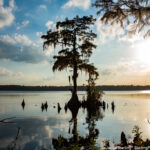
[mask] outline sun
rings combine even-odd
[[[148,64],[150,65],[150,39],[147,39],[143,40],[143,41],[136,44],[135,48],[136,52],[136,56],[137,58],[141,63]]]

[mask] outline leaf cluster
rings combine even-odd
[[[102,16],[100,20],[106,24],[109,22],[111,22],[111,24],[115,23],[119,23],[122,27],[125,27],[127,25],[132,24],[132,26],[130,32],[130,33],[134,33],[137,31],[139,32],[143,30],[143,29],[146,30],[145,37],[148,36],[150,36],[150,27],[149,29],[150,21],[150,1],[148,0],[96,0],[94,4],[92,5],[97,8],[98,8],[97,14]]]
[[[61,71],[67,68],[73,68],[76,61],[77,69],[80,70],[84,70],[85,72],[89,72],[89,70],[91,74],[95,74],[96,78],[98,76],[98,72],[96,72],[96,70],[93,65],[89,64],[88,64],[90,56],[92,55],[92,51],[97,47],[93,44],[93,40],[96,38],[96,34],[91,30],[91,25],[95,25],[94,24],[96,20],[93,16],[89,16],[80,17],[76,16],[76,17],[70,20],[67,17],[65,21],[59,22],[56,23],[56,31],[49,30],[46,34],[41,37],[41,38],[45,40],[44,45],[43,43],[43,48],[46,49],[50,46],[53,46],[54,48],[58,47],[58,48],[62,47],[58,53],[58,54],[53,57],[55,61],[53,68],[53,71],[57,71],[55,70]],[[93,71],[90,70],[94,69],[93,70]]]
[[[142,146],[143,144],[142,136],[142,132],[141,132],[139,127],[136,125],[135,125],[132,131],[133,135],[134,133],[134,137],[133,141],[136,146]]]
[[[88,16],[90,17],[85,16],[80,18],[81,17],[76,16],[76,17],[70,20],[67,17],[65,21],[59,22],[56,23],[56,31],[49,30],[45,36],[44,34],[41,38],[45,40],[46,40],[43,45],[43,49],[47,49],[48,46],[54,46],[54,48],[59,45],[63,47],[69,47],[70,50],[72,50],[72,48],[81,50],[82,55],[85,55],[90,56],[91,52],[92,49],[97,47],[91,42],[96,38],[96,34],[91,31],[93,30],[90,30],[90,26],[93,25],[96,20],[93,16]]]

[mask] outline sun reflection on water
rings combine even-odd
[[[141,93],[146,94],[150,94],[150,90],[145,90],[141,91]]]

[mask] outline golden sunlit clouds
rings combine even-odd
[[[110,66],[111,65],[105,65],[103,69],[102,66],[100,71],[99,71],[101,74],[100,81],[99,79],[97,85],[102,85],[106,84],[108,85],[112,84],[121,85],[132,85],[130,84],[137,85],[146,85],[150,84],[150,78],[149,80],[150,74],[150,62],[149,65],[145,63],[142,63],[142,61],[138,59],[137,58],[137,50],[132,50],[135,52],[136,56],[134,56],[130,58],[123,58],[119,60],[119,61],[115,63]]]

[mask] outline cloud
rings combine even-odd
[[[58,118],[57,115],[54,117],[50,117],[45,120],[42,119],[42,116],[41,118],[37,118],[17,119],[14,120],[17,126],[21,126],[22,127],[20,131],[21,131],[21,136],[19,136],[16,147],[16,149],[30,149],[28,148],[37,149],[53,149],[52,143],[52,139],[53,137],[57,137],[59,134],[63,135],[66,133],[66,129],[64,129],[68,127],[68,119],[70,118]],[[12,143],[13,140],[14,142],[14,135],[16,135],[17,131],[17,127],[15,128],[10,128],[9,126],[5,126],[5,127],[0,126],[0,132],[1,130],[0,139],[0,149],[5,148]],[[60,123],[64,125],[61,129],[60,127]],[[6,134],[6,131],[8,131],[8,134]]]
[[[7,60],[9,60],[19,62],[34,63],[38,63],[48,61],[48,57],[43,53],[42,49],[43,48],[37,45],[37,44],[32,42],[26,35],[16,34],[12,37],[11,37],[7,35],[1,35],[0,38],[0,59]]]
[[[42,9],[47,9],[47,6],[45,5],[40,5],[39,8]]]
[[[134,34],[130,32],[131,30],[131,26],[132,28],[133,24],[131,24],[127,26],[124,28],[121,27],[120,24],[115,23],[111,24],[112,23],[104,24],[100,19],[102,18],[98,18],[96,22],[98,36],[97,41],[98,39],[98,42],[102,43],[106,43],[107,41],[116,39],[121,42],[128,42],[133,44],[137,42],[140,42],[141,40],[145,40],[143,35],[144,33],[144,31],[143,31],[139,33],[137,32]]]
[[[15,36],[11,37],[8,35],[0,35],[0,41],[10,44],[16,45],[15,44],[17,45],[18,44],[31,46],[29,45],[35,45],[26,35],[22,34],[23,35],[19,34],[15,34],[13,35]]]
[[[20,44],[30,46],[30,45],[34,45],[34,44],[26,35],[22,34],[23,35],[19,34],[15,34],[14,37],[15,42],[16,40],[16,44]]]
[[[15,7],[14,0],[10,0],[9,2],[9,6],[8,7],[4,7],[4,1],[2,0],[0,0],[0,28],[7,27],[5,26],[10,26],[13,22],[15,18],[15,16],[13,14],[13,10],[15,10]]]
[[[125,33],[124,29],[120,27],[120,25],[116,23],[115,22],[112,26],[109,22],[107,25],[103,24],[101,20],[99,19],[101,18],[98,18],[96,23],[98,35],[98,41],[102,43],[104,43],[108,40],[113,40],[114,38],[118,38],[122,37]]]
[[[104,69],[100,71],[100,75],[104,76],[115,75],[115,72],[111,69],[105,68],[107,69]]]
[[[141,76],[145,75],[150,72],[150,68],[147,66],[150,64],[146,64],[142,63],[137,59],[132,60],[128,59],[123,59],[121,60],[117,63],[115,69],[116,67],[116,72],[117,70],[119,74],[120,71],[120,76],[123,72],[123,74],[137,76]]]
[[[45,25],[48,29],[54,28],[54,24],[55,25],[53,21],[47,21]]]
[[[11,8],[15,8],[14,0],[10,0],[9,3],[9,4]]]
[[[0,41],[6,42],[13,45],[14,44],[16,44],[16,41],[8,35],[2,35],[4,36],[0,35]]]
[[[41,80],[42,82],[41,76],[38,76],[37,73],[33,73],[35,72],[30,70],[33,70],[35,67],[35,65],[31,67],[30,66],[29,70],[25,70],[25,73],[21,72],[15,72],[17,71],[10,69],[12,70],[2,67],[1,65],[0,68],[0,75],[1,81],[0,83],[5,85],[9,84],[22,85],[40,85],[38,84],[42,85],[42,84]],[[43,83],[47,83],[45,82],[47,81],[43,82]],[[30,73],[27,72],[30,71]],[[25,67],[25,64],[24,65]],[[39,64],[38,65],[39,67]]]
[[[50,126],[46,125],[45,128],[47,135],[48,133],[48,138],[51,138],[52,136],[52,128],[51,130]]]
[[[103,69],[101,71],[102,75],[120,75],[118,76],[124,75],[128,76],[129,75],[135,75],[135,76],[139,75],[143,75],[149,72],[150,72],[150,69],[146,66],[148,65],[140,64],[142,63],[135,59],[134,60],[132,59],[123,58],[121,59],[116,63],[112,65],[107,66]]]
[[[10,77],[14,75],[15,74],[11,71],[3,67],[0,67],[0,74],[1,78],[2,76],[6,77]]]
[[[20,25],[18,25],[16,29],[19,30],[22,28],[23,28],[29,25],[30,21],[28,20],[23,21]]]
[[[39,37],[41,37],[43,33],[41,32],[36,32],[36,36]]]
[[[122,84],[128,84],[141,85],[150,84],[150,81],[148,80],[150,75],[150,70],[149,65],[141,63],[141,62],[136,59],[122,58],[117,62],[115,63],[110,65],[106,65],[100,68],[100,81],[99,79],[98,84],[106,84],[110,85],[117,84],[121,85]]]
[[[62,6],[62,8],[67,9],[65,8],[75,7],[82,8],[80,9],[86,10],[90,7],[91,1],[92,0],[81,0],[83,1],[79,0],[69,0],[67,3]]]
[[[2,79],[8,80],[6,81],[12,80],[13,77],[13,81],[17,79],[15,78],[19,79],[24,79],[28,76],[25,77],[23,73],[21,72],[13,72],[13,71],[6,68],[0,66],[0,76],[2,80],[1,79],[1,84],[4,80]],[[22,81],[24,80],[20,80]],[[29,80],[29,77],[28,78]]]

